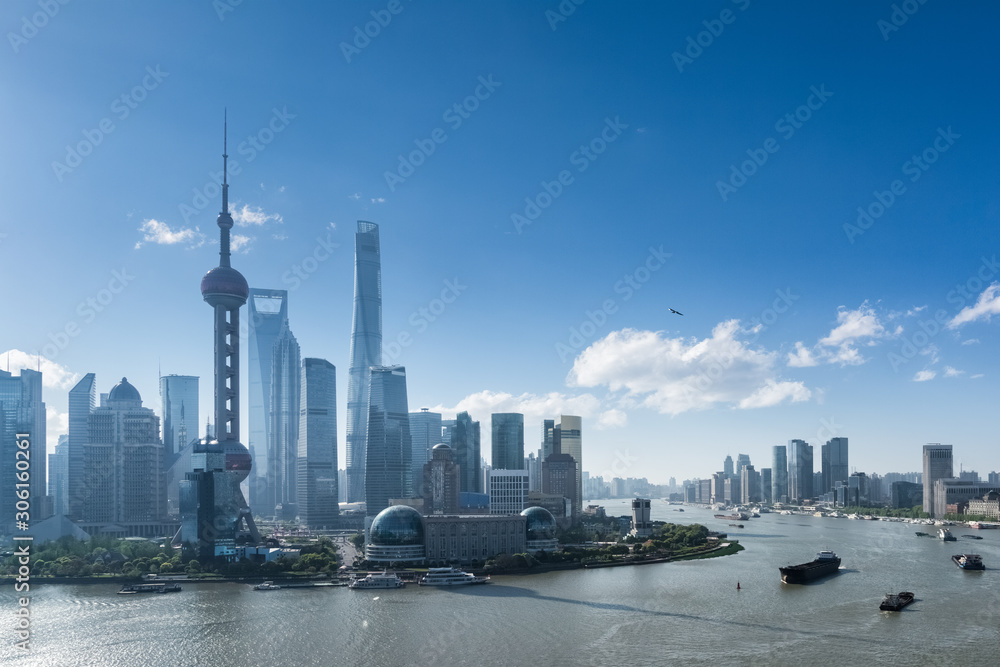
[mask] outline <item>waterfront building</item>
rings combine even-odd
[[[643,498],[636,498],[632,500],[632,520],[629,535],[639,538],[648,538],[652,533],[652,523],[650,518],[651,500]]]
[[[761,494],[760,490],[761,484],[761,475],[756,471],[752,465],[746,464],[741,469],[740,491],[742,504],[757,503],[761,502]]]
[[[505,516],[487,515],[453,516],[443,515],[424,516],[426,561],[428,565],[442,565],[456,562],[460,563],[483,562],[498,555],[524,553],[527,549],[527,517],[519,513]]]
[[[440,443],[449,441],[442,440],[442,421],[440,413],[430,412],[428,408],[421,408],[420,412],[409,412],[409,418],[412,449],[411,456],[411,486],[414,496],[423,497],[424,465],[431,460],[431,451],[434,446]]]
[[[558,440],[559,436],[559,432],[553,419],[545,419],[542,425],[541,460],[543,461],[547,459],[550,454],[561,452],[560,444]]]
[[[524,432],[523,415],[518,413],[496,413],[491,416],[492,434],[492,465],[493,469],[510,470],[524,470]]]
[[[802,440],[794,439],[789,441],[788,448],[788,485],[789,501],[797,503],[813,498],[813,447]]]
[[[572,522],[579,516],[578,508],[583,505],[576,496],[577,490],[576,482],[577,474],[577,464],[573,457],[564,453],[553,453],[542,464],[542,493],[561,496],[569,500],[572,510],[568,516]]]
[[[717,472],[712,474],[710,481],[710,492],[707,499],[702,502],[723,504],[726,502],[725,497],[725,490],[726,480],[732,479],[723,472]]]
[[[390,505],[389,498],[412,498],[410,483],[411,468],[410,459],[412,450],[407,403],[405,366],[374,366],[370,368],[367,439],[365,470],[365,496],[367,516],[374,516]]]
[[[177,537],[195,551],[199,559],[209,560],[234,549],[237,540],[262,541],[240,486],[250,473],[252,459],[248,450],[240,441],[240,309],[247,301],[249,288],[245,278],[230,265],[230,230],[235,225],[228,208],[227,155],[224,147],[224,180],[222,186],[222,210],[217,220],[220,231],[220,265],[208,271],[201,281],[202,299],[212,307],[214,324],[214,412],[216,439],[195,445],[192,454],[192,470],[179,485],[181,528]]]
[[[773,492],[772,481],[772,468],[763,468],[760,472],[761,503],[770,504],[773,502],[772,490]]]
[[[15,466],[19,443],[18,433],[27,436],[29,443],[26,453],[29,457],[30,473],[28,490],[30,495],[31,521],[46,519],[51,514],[46,488],[46,408],[42,398],[42,372],[22,368],[18,377],[7,371],[0,371],[0,455],[3,459],[0,468],[0,531],[9,535],[13,532],[17,503],[24,499],[18,496],[18,482]]]
[[[425,514],[459,514],[459,508],[461,477],[459,466],[455,463],[451,447],[443,443],[439,443],[431,449],[431,460],[423,465],[421,486]]]
[[[542,551],[551,552],[558,550],[557,529],[557,523],[555,517],[545,508],[538,506],[534,506],[525,509],[521,514],[526,519],[526,540],[525,547],[527,552],[534,554]]]
[[[55,448],[55,452],[48,457],[48,492],[52,499],[54,516],[63,516],[68,514],[68,436],[64,434],[59,436],[58,443]]]
[[[969,499],[966,512],[971,515],[982,516],[994,521],[1000,520],[1000,491],[991,491],[978,498],[973,498]]]
[[[298,514],[302,525],[313,528],[331,527],[335,524],[339,511],[339,495],[337,455],[336,367],[325,359],[307,358],[302,360],[298,436],[296,464]]]
[[[817,494],[827,493],[833,489],[835,482],[840,481],[846,481],[849,476],[848,451],[848,439],[844,437],[834,437],[827,441],[821,448],[821,458],[822,486],[815,490]]]
[[[382,510],[375,516],[368,530],[364,557],[371,562],[381,562],[422,563],[425,559],[424,520],[419,511],[406,505],[393,505]]]
[[[731,455],[727,455],[724,461],[723,474],[727,476],[732,476],[734,473],[734,463]]]
[[[443,430],[448,432],[444,440],[446,444],[450,444],[456,461],[461,471],[461,492],[484,493],[481,459],[480,422],[472,420],[468,412],[459,412],[455,420],[443,421]]]
[[[537,456],[535,452],[530,452],[524,461],[524,468],[529,472],[529,491],[542,491],[542,460]],[[587,481],[585,478],[584,483],[584,488],[587,489]],[[541,450],[537,451],[540,455]]]
[[[923,491],[923,485],[912,482],[897,481],[891,483],[891,507],[896,509],[911,508],[917,505],[922,505]]]
[[[772,447],[772,503],[785,503],[788,499],[788,477],[787,454],[786,446],[782,445]]]
[[[749,455],[743,454],[738,454],[735,465],[737,466],[734,473],[737,477],[742,479],[742,471],[745,467],[750,465],[750,459]]]
[[[346,433],[346,463],[348,479],[348,502],[359,502],[366,499],[365,483],[366,479],[368,410],[370,367],[382,365],[382,303],[380,241],[378,224],[358,220],[355,241],[354,311],[352,323]]]
[[[1000,485],[1000,472],[993,471],[988,474],[988,483]]]
[[[947,507],[956,505],[978,499],[992,492],[1000,492],[1000,486],[965,481],[958,479],[936,479],[934,486],[934,510],[931,515],[936,518],[941,518],[948,513]]]
[[[946,503],[938,504],[935,498],[935,483],[939,480],[953,478],[952,445],[942,445],[938,443],[923,445],[923,511],[939,518],[944,514],[943,508]],[[942,507],[942,512],[937,513],[935,508]]]
[[[272,423],[272,373],[275,343],[283,331],[288,329],[288,291],[284,290],[250,288],[248,294],[248,428],[248,444],[253,463],[249,481],[250,506],[261,515],[272,516],[277,502],[271,457],[274,449]]]
[[[495,515],[510,514],[518,514],[524,509],[528,490],[528,475],[526,470],[498,470],[487,468],[484,475],[485,486],[490,498],[490,513]]]
[[[68,393],[68,481],[68,495],[67,499],[68,515],[73,520],[81,519],[83,515],[84,489],[84,447],[87,443],[89,414],[96,408],[96,377],[94,373],[87,373]]]
[[[576,500],[575,513],[578,517],[582,510],[583,492],[582,481],[583,467],[584,463],[582,457],[582,420],[580,416],[561,415],[558,432],[559,446],[558,452],[572,456],[576,463]]]
[[[296,466],[300,415],[301,370],[300,349],[294,336],[285,323],[274,342],[272,352],[269,411],[270,410],[267,466],[269,487],[273,490],[274,506],[259,508],[263,514],[285,520],[294,519],[297,514]]]
[[[166,490],[163,483],[163,446],[160,440],[160,421],[152,409],[142,407],[140,393],[123,377],[107,394],[102,394],[102,403],[88,417],[88,436],[84,451],[84,497],[82,521],[88,524],[142,524],[163,522],[166,516]]]
[[[199,420],[199,377],[193,376],[171,374],[159,377],[159,389],[161,405],[162,435],[164,458],[164,467],[169,467],[179,452],[198,436]]]

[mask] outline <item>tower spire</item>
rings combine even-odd
[[[222,185],[223,207],[223,213],[228,213],[228,193],[227,170],[227,162],[228,158],[227,149],[227,109],[224,109],[224,151],[223,155],[224,161],[224,181]]]

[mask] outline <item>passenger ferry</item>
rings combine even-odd
[[[128,584],[123,586],[118,592],[119,595],[135,594],[140,593],[157,593],[161,594],[165,593],[178,592],[182,590],[178,584],[158,583],[144,583],[140,584]]]
[[[382,573],[368,574],[366,577],[354,580],[349,584],[349,588],[354,589],[384,589],[401,588],[405,586],[405,582],[394,573],[389,573],[385,571]]]
[[[477,577],[472,574],[453,567],[443,567],[439,568],[429,568],[427,574],[418,581],[418,585],[425,586],[445,586],[479,584],[484,584],[490,582],[489,577]]]
[[[280,590],[282,587],[279,585],[275,585],[273,581],[264,581],[264,582],[253,586],[253,590],[258,591],[267,591]]]

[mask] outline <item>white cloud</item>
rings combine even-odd
[[[283,224],[283,219],[281,215],[277,213],[269,214],[264,212],[261,207],[252,207],[246,204],[240,208],[236,208],[231,214],[236,225],[241,227],[250,226],[262,226],[268,222],[273,221],[279,224]]]
[[[799,401],[808,399],[811,393],[803,384],[780,381],[774,369],[778,356],[775,352],[752,348],[736,337],[740,331],[738,319],[717,324],[710,337],[703,340],[665,337],[662,332],[627,329],[612,332],[583,351],[576,359],[567,379],[568,386],[590,387],[607,386],[612,392],[626,390],[622,405],[640,405],[671,415],[723,405],[747,408],[773,405],[784,400]]]
[[[245,254],[249,253],[249,249],[255,239],[245,235],[237,234],[233,234],[231,238],[231,252],[236,253]]]
[[[371,203],[376,203],[380,204],[386,202],[386,199],[382,197],[377,197],[379,198],[371,198]]]
[[[975,374],[970,376],[970,379],[976,379],[984,377],[984,374],[978,373],[980,374]]]
[[[936,377],[936,372],[931,370],[923,370],[916,373],[912,381],[921,382],[928,381]]]
[[[506,392],[494,392],[487,389],[464,397],[453,407],[436,406],[433,411],[449,414],[456,414],[462,411],[468,411],[473,419],[483,421],[488,432],[490,414],[509,412],[525,414],[525,424],[540,424],[543,419],[557,418],[562,414],[590,417],[598,413],[600,409],[600,400],[588,393],[572,396],[556,392],[541,394],[523,393],[517,396]]]
[[[353,194],[348,196],[348,198],[355,200],[359,200],[361,197],[361,192],[357,192]]]
[[[944,373],[945,377],[955,377],[963,375],[965,371],[958,370],[950,366],[944,366]]]
[[[21,369],[41,370],[43,387],[66,390],[70,388],[80,379],[80,375],[72,372],[67,368],[43,356],[41,357],[16,349],[12,349],[0,354],[0,362],[6,370],[9,362],[9,369],[11,373],[18,373]]]
[[[819,363],[810,349],[804,346],[802,342],[796,342],[796,348],[794,352],[788,353],[787,365],[791,367],[811,367],[815,366]]]
[[[55,453],[55,447],[58,443],[59,436],[68,434],[68,412],[64,413],[60,412],[54,407],[46,405],[46,442],[48,453]]]
[[[279,241],[283,241],[288,239],[287,235],[281,234],[272,234],[272,239]]]
[[[990,322],[992,315],[1000,314],[1000,283],[994,282],[989,285],[979,296],[975,304],[964,308],[947,324],[947,328],[954,329],[968,323],[983,319]]]
[[[145,243],[152,243],[162,245],[174,245],[181,244],[190,249],[199,247],[205,243],[206,237],[200,232],[198,226],[193,229],[182,227],[176,230],[171,229],[168,224],[152,219],[146,219],[137,230],[143,233],[143,239],[134,245],[137,250]]]
[[[612,408],[601,413],[598,418],[596,429],[603,430],[624,427],[627,425],[627,414],[623,411],[616,408]]]
[[[819,344],[825,346],[836,346],[845,343],[849,343],[862,338],[880,338],[886,336],[886,332],[877,315],[866,301],[857,310],[846,310],[843,306],[838,309],[837,321],[839,325],[833,329],[828,336],[820,340]]]
[[[923,306],[915,307],[906,311],[905,316],[909,317],[921,312],[925,310],[928,306],[924,305]]]
[[[972,339],[965,340],[961,342],[961,345],[967,346],[970,345],[978,344],[980,343],[979,339],[974,338]]]

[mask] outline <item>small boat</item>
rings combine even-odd
[[[938,532],[938,537],[943,541],[956,541],[956,539],[950,532],[947,528],[941,528]]]
[[[926,536],[930,536],[929,533],[924,532],[916,531],[916,536],[922,536],[920,537]]]
[[[728,526],[740,528],[744,528],[744,525],[742,524],[732,523]]]
[[[482,584],[489,583],[489,577],[477,577],[471,573],[467,573],[457,568],[449,567],[442,567],[438,568],[429,568],[427,574],[418,581],[418,585],[423,586],[444,586],[461,585]]]
[[[265,591],[280,590],[282,586],[276,585],[271,581],[264,581],[263,583],[253,586],[253,590],[258,591]]]
[[[348,587],[352,589],[378,589],[401,588],[405,586],[405,583],[397,574],[385,571],[382,573],[368,574],[366,577],[353,580]]]
[[[900,611],[906,606],[910,604],[914,601],[914,594],[911,592],[901,592],[898,594],[886,594],[882,602],[878,608],[882,611],[892,611],[896,612]]]
[[[986,570],[980,555],[976,554],[960,554],[952,556],[952,560],[957,566],[964,570]]]
[[[679,512],[683,512],[686,510],[682,509],[676,509],[672,511]]]
[[[127,594],[148,593],[154,593],[161,594],[182,591],[181,586],[177,584],[157,583],[145,583],[141,584],[125,584],[118,592],[119,595]]]
[[[968,534],[964,534],[960,536],[968,539],[982,540],[983,539],[981,536]]]

